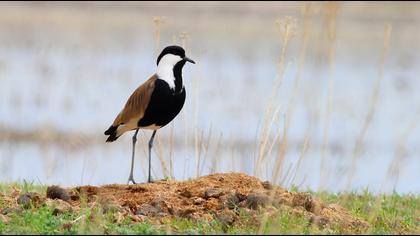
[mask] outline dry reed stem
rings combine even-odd
[[[203,173],[203,169],[206,163],[207,158],[208,156],[210,145],[212,134],[212,127],[210,124],[210,126],[207,138],[205,143],[203,143],[204,145],[203,149],[204,147],[203,164],[201,166],[199,174]]]
[[[277,78],[274,82],[274,84],[269,100],[269,104],[264,114],[263,128],[261,133],[260,142],[258,149],[258,155],[256,160],[254,173],[257,175],[260,175],[262,170],[262,166],[267,150],[267,145],[268,145],[271,132],[270,132],[272,124],[277,120],[277,115],[280,109],[280,108],[275,109],[273,107],[276,96],[277,95],[283,80],[284,74],[286,68],[285,57],[289,42],[293,35],[293,27],[294,29],[293,21],[291,17],[285,17],[284,19],[276,21],[276,25],[282,37],[283,45],[281,51],[280,58],[278,62],[278,74]]]
[[[290,97],[289,102],[286,114],[289,118],[292,117],[294,109],[296,105],[296,99],[298,94],[301,77],[301,73],[304,67],[307,49],[308,41],[309,43],[311,24],[310,18],[311,16],[311,3],[307,3],[304,5],[303,12],[303,27],[302,44],[300,48],[299,57],[297,67],[297,72],[294,81],[291,98]]]
[[[276,135],[275,139],[279,144],[278,157],[276,160],[273,170],[274,171],[271,177],[273,183],[277,183],[277,179],[279,178],[280,172],[283,168],[283,164],[286,154],[288,148],[288,144],[287,133],[290,123],[290,118],[293,112],[298,91],[301,75],[301,71],[304,65],[308,41],[309,40],[310,32],[309,33],[310,26],[309,22],[311,9],[311,4],[306,2],[303,6],[303,10],[302,12],[304,20],[303,26],[302,45],[300,49],[299,58],[298,69],[294,82],[292,96],[289,101],[287,112],[284,115],[283,134],[282,138]],[[258,230],[258,234],[263,234],[263,225],[265,225],[268,219],[268,215],[264,215],[262,221]],[[284,183],[291,170],[291,167],[289,167],[282,181]],[[284,57],[285,49],[283,46],[282,55],[280,60],[284,65]],[[284,31],[288,33],[283,36],[288,38],[290,38],[288,27],[284,27],[287,29]],[[299,164],[306,151],[302,151],[301,156],[302,157],[298,160]],[[274,198],[274,190],[269,196],[271,199]],[[282,80],[282,78],[277,81],[280,87]],[[280,67],[281,78],[284,72]],[[278,90],[277,84],[274,87],[275,90]],[[307,135],[307,140],[309,140],[310,135]],[[288,39],[284,39],[285,42],[288,42]],[[291,21],[289,19],[286,23]],[[304,145],[305,148],[308,145]],[[273,91],[276,93],[278,91]],[[308,150],[304,148],[303,150]]]
[[[349,174],[346,185],[346,190],[350,187],[352,179],[354,175],[356,167],[356,163],[362,153],[362,148],[365,137],[374,115],[376,106],[379,98],[380,86],[382,82],[384,76],[384,72],[385,60],[386,59],[389,47],[389,42],[392,30],[392,24],[386,24],[384,31],[384,37],[382,54],[379,61],[379,67],[378,76],[374,86],[368,112],[365,119],[363,126],[356,140],[355,146],[353,151],[352,162],[350,168]]]
[[[160,51],[160,44],[161,30],[161,26],[164,22],[164,21],[162,17],[154,17],[153,22],[154,22],[155,34],[155,47],[156,55],[159,55]]]
[[[213,157],[211,160],[210,170],[209,168],[210,173],[214,173],[216,171],[217,167],[217,158],[219,155],[221,148],[220,149],[223,136],[223,133],[220,133],[219,137],[216,141],[215,150]]]
[[[328,171],[325,171],[325,160],[328,155],[329,135],[329,129],[330,117],[332,112],[334,95],[334,86],[335,80],[334,76],[335,72],[335,60],[336,38],[336,21],[339,8],[339,4],[336,2],[327,2],[325,9],[326,13],[325,14],[327,27],[328,43],[328,64],[329,68],[328,72],[328,85],[326,105],[326,110],[324,123],[323,136],[323,140],[321,156],[321,160],[320,173],[321,173],[319,187],[318,185],[318,190],[322,190]]]
[[[418,124],[418,122],[420,118],[420,106],[418,106],[416,110],[416,112],[412,120],[408,123],[406,127],[403,131],[398,140],[398,143],[396,144],[394,156],[392,160],[390,165],[388,167],[387,174],[383,184],[383,187],[381,189],[385,188],[387,182],[390,181],[394,180],[394,182],[393,186],[396,186],[395,185],[398,180],[399,174],[399,170],[401,166],[401,162],[406,152],[406,148],[405,145],[407,141],[407,140],[416,128]],[[386,192],[387,190],[388,189],[383,190]]]
[[[300,48],[299,57],[297,68],[297,72],[295,77],[294,82],[292,93],[289,102],[286,114],[286,121],[287,119],[286,125],[285,132],[289,129],[295,106],[296,106],[296,102],[298,95],[299,88],[301,77],[301,72],[304,67],[307,49],[308,42],[310,37],[311,21],[310,22],[312,9],[311,3],[306,3],[303,7],[302,11],[303,17],[303,26],[302,43]],[[310,136],[308,130],[305,139],[305,143],[302,150],[298,161],[299,165],[303,158],[306,153],[309,141]],[[283,157],[280,158],[281,162],[279,166],[280,170],[282,169],[285,154],[287,150],[281,150],[280,154],[284,152]],[[284,177],[285,180],[288,175],[287,173]],[[286,184],[285,181],[281,181],[282,184]],[[287,137],[283,137],[283,139],[287,139]],[[292,176],[290,180],[292,181]]]
[[[297,174],[300,167],[305,156],[310,147],[310,139],[312,132],[312,122],[310,122],[308,127],[305,133],[304,143],[303,144],[294,172],[289,183],[290,185],[295,179]]]
[[[277,183],[278,178],[280,177],[280,173],[282,169],[283,164],[286,154],[288,147],[288,141],[287,137],[288,129],[289,124],[288,126],[289,121],[287,116],[285,116],[285,120],[283,128],[283,135],[281,139],[279,137],[278,142],[279,143],[278,148],[279,148],[278,153],[279,153],[274,165],[274,171],[271,179],[273,183]]]
[[[164,179],[165,178],[169,176],[170,176],[170,170],[168,169],[166,161],[164,157],[165,157],[164,152],[162,147],[163,145],[161,140],[158,135],[157,137],[158,145],[158,156],[161,166],[163,174]]]

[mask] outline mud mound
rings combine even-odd
[[[191,219],[211,220],[216,218],[226,225],[240,222],[239,211],[245,211],[257,218],[262,212],[274,214],[279,211],[286,210],[294,214],[306,217],[311,223],[321,228],[338,224],[343,228],[363,230],[370,227],[368,223],[350,214],[346,209],[334,204],[328,205],[324,204],[307,193],[301,193],[289,192],[277,186],[273,186],[268,182],[262,182],[257,178],[238,173],[230,173],[226,174],[214,174],[187,181],[180,181],[167,180],[150,183],[131,185],[107,185],[98,187],[90,186],[83,186],[64,190],[56,186],[48,187],[46,198],[35,194],[16,196],[17,200],[19,197],[22,204],[26,204],[32,199],[38,203],[44,202],[55,207],[54,212],[77,211],[84,204],[89,206],[98,205],[105,211],[113,210],[120,217],[129,216],[135,221],[142,221],[146,218],[153,221],[162,222],[173,217],[183,217]]]
[[[217,218],[228,224],[232,224],[239,219],[238,213],[240,209],[257,214],[259,210],[268,208],[275,209],[292,210],[293,213],[307,217],[309,221],[321,227],[333,224],[338,224],[347,228],[358,229],[356,228],[366,229],[370,225],[366,222],[353,216],[345,209],[337,205],[325,205],[307,193],[299,193],[289,192],[277,186],[273,186],[268,182],[262,182],[257,178],[238,173],[230,173],[226,174],[214,174],[191,180],[181,182],[170,180],[144,184],[130,185],[109,185],[98,187],[86,186],[70,189],[72,205],[79,205],[81,196],[86,196],[89,203],[98,201],[124,209],[126,214],[133,215],[134,219],[153,218],[184,217],[192,219],[212,219]]]

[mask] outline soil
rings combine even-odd
[[[185,181],[163,180],[151,183],[128,185],[83,186],[67,189],[63,189],[57,186],[49,186],[45,197],[32,193],[20,194],[16,193],[11,195],[14,203],[28,205],[28,199],[34,199],[37,206],[44,203],[55,207],[54,212],[58,214],[67,211],[78,211],[82,206],[101,206],[104,212],[113,211],[121,219],[128,215],[135,223],[147,219],[155,222],[162,223],[174,217],[182,217],[195,220],[211,220],[216,218],[226,225],[236,223],[240,224],[239,211],[245,211],[256,218],[263,212],[270,214],[274,214],[280,210],[287,210],[295,214],[306,217],[310,223],[322,228],[337,224],[350,230],[364,230],[370,226],[367,222],[350,214],[347,210],[335,204],[326,205],[308,193],[302,192],[291,192],[267,182],[263,182],[254,177],[239,173],[227,173],[223,174],[213,174],[195,179]]]

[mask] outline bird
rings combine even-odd
[[[136,184],[133,174],[135,150],[135,146],[139,129],[144,129],[153,131],[148,144],[149,164],[148,169],[148,183],[152,183],[151,176],[151,153],[154,138],[158,129],[162,128],[173,120],[179,113],[182,109],[186,98],[186,91],[183,83],[182,70],[187,61],[195,65],[193,60],[186,56],[185,51],[181,46],[176,45],[172,45],[164,48],[157,59],[157,69],[155,73],[135,90],[128,99],[124,107],[118,114],[109,128],[104,133],[107,137],[106,142],[113,142],[126,132],[135,130],[132,140],[132,147],[131,168],[127,184],[131,183]]]

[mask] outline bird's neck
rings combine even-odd
[[[181,61],[176,64],[173,69],[173,73],[175,80],[175,92],[177,93],[181,93],[183,89],[182,71],[182,69],[185,63],[185,61]]]
[[[184,67],[185,62],[178,62],[175,66],[167,65],[159,65],[158,67],[157,74],[159,78],[160,79],[164,80],[175,93],[179,93],[182,92],[183,88],[182,71],[183,65]]]

